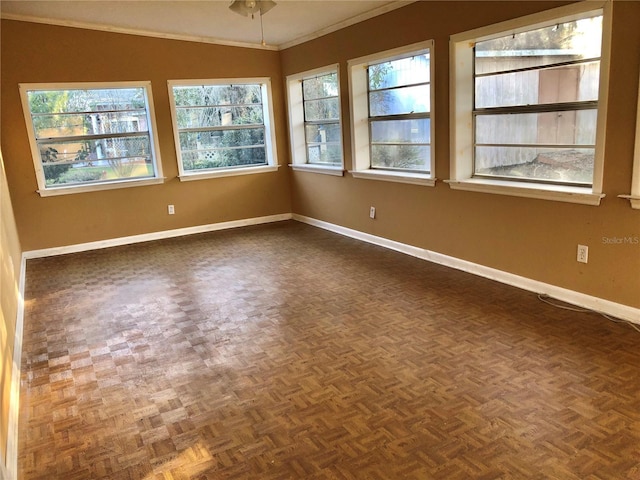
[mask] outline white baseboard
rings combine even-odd
[[[297,214],[293,214],[292,219],[343,235],[413,256],[425,260],[490,279],[539,294],[543,294],[562,301],[631,322],[640,325],[640,309],[610,301],[506,272],[439,253],[384,238]]]
[[[3,478],[10,480],[14,480],[18,478],[18,469],[17,465],[18,455],[18,429],[19,423],[21,370],[21,361],[24,320],[24,298],[26,271],[26,259],[23,254],[21,263],[18,286],[18,300],[15,331],[10,392],[6,456],[6,469],[4,465],[2,471]]]
[[[640,325],[640,309],[541,282],[453,257],[326,222],[297,214],[288,213],[164,231],[94,242],[24,252],[22,258],[19,285],[19,296],[14,347],[14,358],[11,383],[11,391],[6,458],[6,467],[0,461],[0,475],[7,480],[17,480],[19,396],[24,312],[24,287],[27,259],[44,257],[111,247],[168,238],[292,219],[336,233],[393,250],[435,263],[473,274],[536,293],[543,294],[568,303],[616,317]]]
[[[209,232],[240,227],[289,220],[293,217],[291,213],[273,215],[237,220],[212,224],[203,225],[130,236],[66,246],[27,251],[23,253],[26,259],[38,258],[93,250],[150,241],[176,237]]]

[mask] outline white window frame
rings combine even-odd
[[[339,124],[341,135],[341,165],[331,165],[313,164],[308,162],[305,132],[304,103],[302,83],[305,79],[336,73],[338,81],[338,100],[341,105],[340,78],[340,72],[339,63],[291,75],[286,77],[289,122],[290,144],[292,162],[289,166],[294,170],[341,176],[344,174],[344,154],[342,128],[342,116],[340,108]]]
[[[580,2],[450,36],[450,178],[447,182],[452,189],[576,203],[597,206],[605,195],[602,191],[606,126],[611,28],[611,1]],[[603,14],[603,24],[595,156],[593,185],[588,187],[559,185],[473,177],[473,136],[474,46],[476,42],[492,39],[591,16],[599,13]]]
[[[435,173],[435,88],[435,74],[434,41],[428,40],[413,44],[349,60],[348,65],[350,100],[350,114],[352,138],[352,154],[353,166],[350,172],[355,178],[359,178],[397,182],[429,186],[434,186],[436,182]],[[430,148],[430,173],[407,172],[394,170],[371,169],[370,151],[369,114],[367,69],[369,65],[396,60],[429,52],[430,58],[430,135],[431,139]]]
[[[138,82],[93,82],[71,83],[20,83],[19,87],[21,99],[38,187],[37,193],[42,197],[44,197],[134,187],[161,184],[165,179],[162,173],[162,165],[156,127],[156,120],[150,81],[140,81]],[[143,88],[145,93],[147,109],[151,154],[152,161],[154,166],[155,176],[150,178],[124,179],[109,180],[92,183],[65,185],[47,186],[31,115],[27,92],[37,90],[74,90],[111,89],[114,88]]]
[[[168,80],[168,90],[174,138],[180,181],[189,181],[251,174],[255,174],[278,171],[275,131],[273,127],[275,124],[274,119],[271,84],[271,79],[267,77],[257,77],[255,78],[194,79],[184,80]],[[173,86],[230,85],[242,85],[245,84],[259,84],[261,87],[264,125],[265,129],[265,149],[267,165],[255,165],[213,169],[208,169],[200,171],[186,171],[183,166],[176,109],[173,91]]]
[[[632,179],[631,188],[631,195],[619,195],[620,198],[624,198],[629,200],[633,209],[640,209],[640,85],[639,83],[638,93],[636,122],[635,139],[634,158]]]

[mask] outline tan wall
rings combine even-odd
[[[2,76],[1,93],[1,123],[2,145],[20,239],[25,251],[234,220],[291,212],[288,168],[282,167],[278,172],[185,182],[179,182],[168,96],[167,79],[201,79],[253,77],[271,77],[272,82],[277,151],[280,165],[288,165],[288,154],[282,80],[278,52],[179,41],[3,20],[1,47]],[[167,182],[159,185],[42,198],[36,193],[37,185],[17,83],[105,81],[142,81],[151,80],[163,169]],[[175,204],[176,215],[167,215],[167,204]]]
[[[14,360],[13,353],[17,313],[19,301],[19,288],[18,290],[21,258],[21,250],[15,222],[1,152],[0,155],[0,312],[0,425],[0,462],[5,463],[10,397],[11,375]]]
[[[508,272],[634,307],[640,307],[640,244],[611,245],[603,243],[603,237],[640,237],[640,211],[631,209],[628,201],[615,197],[630,191],[638,82],[640,41],[640,2],[614,2],[613,31],[604,187],[607,196],[599,207],[452,190],[440,180],[434,188],[360,179],[296,172],[292,174],[293,212],[459,258]],[[284,51],[281,56],[283,76],[340,62],[346,168],[352,167],[348,102],[347,60],[428,39],[435,39],[436,87],[436,175],[438,179],[449,179],[449,100],[448,39],[452,34],[558,6],[564,2],[419,2]],[[575,262],[578,243],[589,246],[589,264]],[[369,206],[377,207],[377,219],[369,220]]]

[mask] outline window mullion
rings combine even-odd
[[[149,136],[149,130],[143,130],[145,131],[133,132],[125,132],[113,133],[97,134],[53,137],[44,137],[36,139],[39,144],[54,143],[59,143],[71,141],[75,141],[79,142],[95,140],[118,138],[126,138],[144,136]]]
[[[597,109],[598,105],[598,101],[583,101],[579,102],[570,102],[552,103],[529,105],[494,107],[490,107],[476,108],[473,112],[474,115],[488,115],[511,114],[534,113],[546,113],[564,111],[571,111]]]
[[[424,82],[420,82],[398,85],[390,87],[377,88],[369,88],[369,93],[374,93],[387,91],[391,91],[409,88],[419,86],[430,85],[431,83],[429,80]]]
[[[502,75],[517,73],[545,70],[563,67],[583,64],[595,62],[600,60],[600,57],[594,57],[590,58],[580,59],[570,61],[560,62],[540,65],[521,68],[512,69],[495,71],[483,73],[476,73],[474,78],[478,78]],[[483,58],[481,55],[475,58]]]
[[[32,118],[51,116],[67,116],[90,115],[95,115],[117,113],[141,113],[147,111],[143,108],[138,108],[134,109],[127,109],[105,110],[76,111],[66,112],[56,112],[44,113],[36,112],[31,114]]]
[[[595,148],[595,144],[563,144],[555,143],[557,144],[517,143],[475,143],[475,146],[488,147],[502,147],[527,148],[550,149],[561,149],[565,148],[570,149],[584,149]]]
[[[188,127],[190,128],[179,128],[179,132],[190,133],[194,132],[196,133],[200,132],[221,131],[237,130],[252,129],[264,129],[264,124],[247,124],[245,125],[238,125],[216,126]]]

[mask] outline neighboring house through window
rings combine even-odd
[[[451,38],[452,96],[452,187],[595,204],[599,203],[601,197],[606,99],[606,75],[608,60],[608,39],[603,45],[604,10],[588,4],[573,5],[473,31],[455,35]]]
[[[343,160],[339,69],[338,64],[286,77],[287,79],[288,107],[292,158],[293,162],[291,166],[296,170],[303,170],[338,175],[343,175]]]
[[[434,123],[433,108],[435,91],[433,84],[433,41],[427,41],[349,61],[350,89],[354,166],[352,173],[354,177],[432,185],[436,182],[433,175],[434,145]]]
[[[124,83],[119,82],[100,84],[21,84],[20,89],[39,190],[42,196],[64,194],[163,182],[156,140],[153,109],[149,82]]]
[[[269,78],[249,79],[169,81],[172,116],[180,177],[182,181],[223,176],[275,171],[277,167]]]

